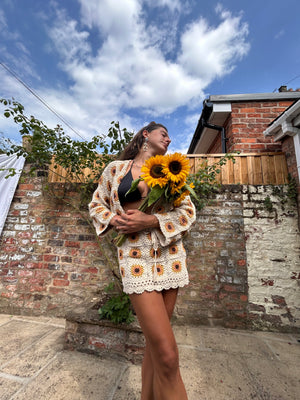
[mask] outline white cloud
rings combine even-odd
[[[241,22],[241,16],[233,16],[230,12],[223,10],[219,5],[216,10],[220,15],[222,21],[217,27],[211,27],[205,19],[201,17],[188,28],[181,37],[182,50],[178,58],[178,62],[183,65],[186,71],[192,75],[201,78],[204,86],[206,86],[214,80],[231,72],[235,66],[235,63],[248,53],[249,49],[249,44],[245,41],[248,34],[248,25]]]
[[[145,3],[147,3],[153,7],[166,7],[172,11],[172,12],[176,11],[181,12],[182,10],[182,1],[178,0],[144,0]]]
[[[241,15],[235,16],[218,5],[217,10],[220,20],[219,25],[212,26],[202,16],[196,20],[181,34],[178,30],[179,12],[186,2],[175,0],[121,0],[116,8],[115,0],[78,0],[80,4],[80,16],[78,21],[70,17],[58,2],[51,2],[56,15],[52,23],[43,19],[53,46],[59,56],[59,66],[68,76],[68,80],[72,82],[67,89],[49,88],[44,84],[36,89],[49,104],[86,137],[105,130],[111,120],[117,119],[129,129],[137,122],[130,117],[130,111],[140,110],[151,119],[171,114],[180,107],[185,106],[192,110],[199,106],[204,97],[205,87],[215,79],[229,73],[239,59],[246,55],[249,47],[246,41],[248,30],[247,24],[242,22]],[[154,17],[149,26],[143,6],[146,1],[149,8],[165,7],[174,16],[158,24]],[[51,125],[55,118],[49,117],[49,112],[40,105],[35,107],[38,112],[38,118],[43,119]],[[32,103],[32,96],[23,90],[24,105]],[[20,41],[19,47],[23,57],[27,57],[25,44]],[[28,59],[22,67],[28,66],[33,69]],[[97,40],[91,38],[91,33],[98,35]],[[190,129],[192,123],[186,122],[186,126]],[[182,44],[179,49],[175,46],[178,42]],[[3,18],[0,13],[0,24]],[[188,144],[183,144],[187,148]]]

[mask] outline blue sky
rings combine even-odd
[[[200,1],[192,0],[29,0],[1,0],[0,11],[0,60],[68,122],[83,138],[90,139],[93,135],[106,133],[112,120],[119,120],[122,127],[136,131],[145,124],[153,120],[167,125],[172,140],[170,151],[186,151],[196,127],[201,112],[203,100],[210,95],[223,94],[273,92],[284,84],[293,89],[300,88],[300,2],[296,0],[247,0]],[[0,96],[7,98],[13,97],[24,105],[27,113],[41,119],[50,127],[60,123],[71,137],[80,138],[53,114],[0,65]],[[0,133],[18,142],[19,136],[17,126],[0,114]]]

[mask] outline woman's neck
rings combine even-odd
[[[150,153],[152,152],[146,151],[147,152],[140,153],[139,152],[133,160],[135,164],[141,167],[145,162],[148,159],[154,155],[154,154]]]

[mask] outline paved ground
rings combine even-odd
[[[0,314],[0,400],[139,400],[140,386],[140,367],[124,361],[104,359],[91,355],[63,350],[64,334],[64,320],[42,317],[25,317]],[[300,335],[230,330],[219,328],[195,327],[174,327],[180,353],[181,369],[190,400],[300,400]]]

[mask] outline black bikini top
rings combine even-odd
[[[138,188],[126,195],[127,192],[130,188],[133,181],[132,173],[131,170],[133,165],[133,161],[129,170],[125,176],[123,178],[118,188],[118,194],[119,200],[121,204],[122,205],[127,202],[133,202],[138,201],[142,199],[141,193]]]

